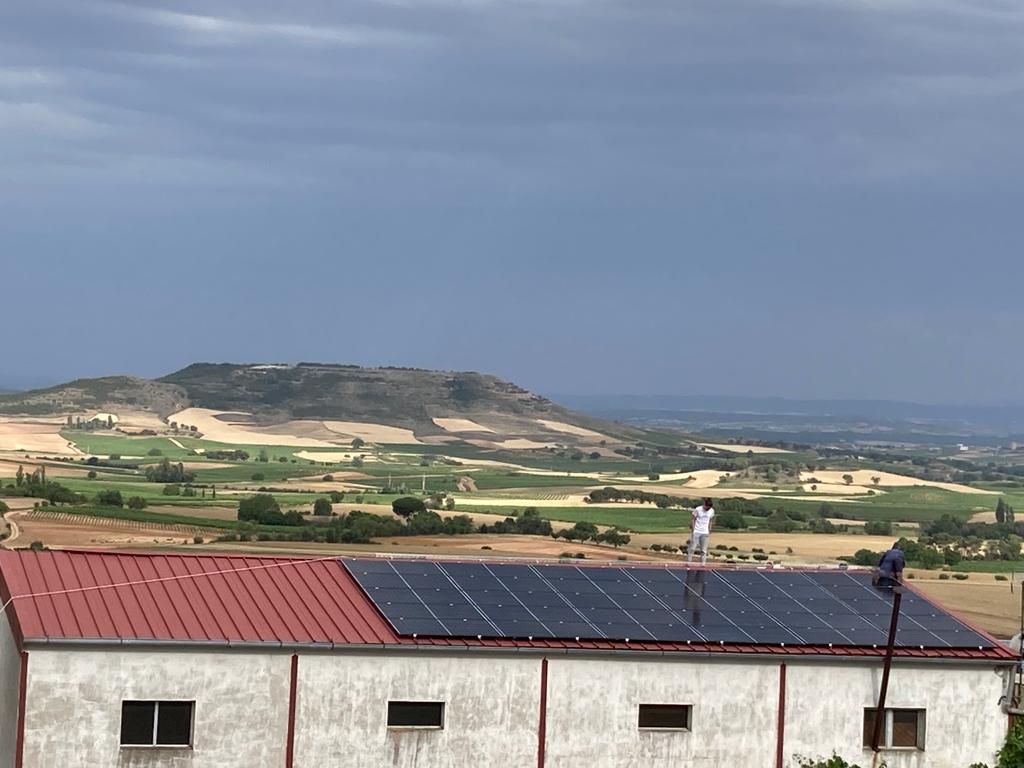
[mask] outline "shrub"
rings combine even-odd
[[[89,470],[87,474],[87,479],[91,480],[95,480],[97,477],[97,472],[94,470]]]
[[[162,493],[167,496],[179,496],[181,493],[181,486],[178,484],[169,484],[164,486]]]
[[[124,502],[121,493],[117,490],[103,490],[98,493],[96,497],[97,504],[107,506],[124,507]]]
[[[482,547],[481,545],[481,550],[492,550],[492,547],[488,545],[483,545]]]
[[[204,538],[201,536],[197,535],[193,537],[193,543],[198,545],[204,543]]]
[[[747,527],[746,521],[742,513],[734,511],[725,511],[716,515],[715,521],[717,526],[724,529],[739,530]]]
[[[950,577],[948,573],[941,573],[937,576],[939,580],[949,580]]]
[[[888,536],[892,535],[893,529],[892,523],[889,521],[869,521],[865,523],[864,530],[865,534],[870,535],[879,535]]]
[[[314,502],[313,511],[313,516],[330,516],[332,513],[332,506],[331,501],[325,498],[319,498]]]
[[[239,521],[268,525],[287,525],[298,526],[303,524],[303,517],[298,511],[281,512],[278,503],[274,497],[268,494],[258,494],[243,499],[239,502],[238,515]]]
[[[764,554],[755,554],[751,557],[756,561],[764,561],[768,560],[768,555]]]
[[[162,450],[155,448],[151,448],[147,453],[147,455],[153,457],[162,456],[163,454]]]
[[[967,573],[954,573],[953,578],[957,580],[965,580],[969,577]]]
[[[30,543],[29,549],[33,551],[41,551],[45,550],[45,546],[43,542],[39,540],[35,540]]]
[[[329,494],[331,503],[341,503],[344,499],[344,492],[338,491],[333,491]]]
[[[251,476],[251,480],[255,482],[259,482],[264,480],[266,476],[262,473],[253,473]]]
[[[1006,575],[1002,574],[996,574],[995,576],[995,580],[1000,581],[1007,581],[1008,579]]]
[[[146,508],[147,504],[146,500],[142,497],[134,496],[129,498],[127,502],[127,506],[131,509],[137,510],[141,510]]]
[[[803,756],[796,756],[798,768],[860,768],[859,765],[849,763],[834,753],[831,757],[826,759],[819,758],[817,759],[808,758]],[[885,768],[885,763],[883,762],[880,768]]]
[[[332,474],[327,474],[322,477],[322,481],[325,482],[333,482],[334,479]]]
[[[415,513],[426,511],[426,505],[424,501],[415,497],[402,497],[395,499],[392,503],[392,509],[395,515],[408,519]]]

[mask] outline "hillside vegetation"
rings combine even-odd
[[[434,418],[482,419],[488,424],[487,433],[522,435],[537,431],[538,419],[562,423],[586,430],[614,429],[609,422],[575,413],[515,384],[487,374],[400,368],[364,368],[355,366],[306,363],[295,365],[252,365],[198,363],[156,380],[125,376],[81,379],[45,389],[0,395],[0,415],[59,416],[75,413],[129,410],[150,412],[164,419],[188,407],[240,414],[255,424],[272,425],[298,419],[377,423],[416,430],[417,434],[444,434],[444,430],[434,423]],[[617,432],[631,436],[641,431],[622,427]]]

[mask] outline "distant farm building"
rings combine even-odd
[[[20,768],[106,766],[221,768],[412,768],[626,768],[795,766],[794,755],[839,755],[870,765],[869,742],[885,653],[888,595],[876,593],[862,576],[831,571],[756,571],[395,559],[295,559],[242,556],[9,551],[0,553],[0,766]],[[1016,656],[992,639],[908,590],[881,729],[882,757],[891,768],[960,768],[993,758],[1008,730],[1001,700],[1011,683]]]

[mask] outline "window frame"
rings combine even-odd
[[[123,731],[124,705],[128,703],[139,704],[153,704],[152,743],[143,744],[125,743],[121,742],[121,736],[119,732],[119,749],[194,749],[196,699],[122,699],[121,704],[121,717],[120,726]],[[188,724],[189,734],[187,744],[166,744],[158,742],[160,704],[190,704],[189,720]]]
[[[641,732],[659,732],[682,733],[692,732],[693,720],[693,704],[671,703],[639,703],[637,706],[637,730]],[[660,709],[677,709],[685,712],[686,726],[646,726],[641,724],[642,720],[643,712],[645,708]]]
[[[927,716],[927,710],[923,707],[886,707],[883,712],[884,721],[881,738],[878,750],[911,752],[916,751],[924,752],[926,748]],[[893,745],[894,712],[911,712],[916,714],[916,744],[912,746],[906,745]],[[864,718],[863,723],[866,727],[869,714],[872,718],[877,711],[877,706],[864,707]],[[864,749],[870,750],[871,746],[869,738],[864,738]]]
[[[447,704],[444,700],[426,699],[421,700],[411,699],[389,699],[387,703],[385,717],[386,728],[390,731],[415,730],[440,731],[445,730],[447,711]],[[439,707],[439,722],[435,724],[391,724],[392,705],[408,705],[431,706]]]

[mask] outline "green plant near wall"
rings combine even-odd
[[[1006,740],[996,757],[995,768],[1024,768],[1024,721],[1017,719],[1009,732]],[[985,763],[975,763],[968,768],[989,768]]]
[[[858,765],[849,763],[834,753],[830,758],[809,758],[798,755],[795,756],[799,768],[862,768]],[[880,768],[887,768],[884,762],[877,767]]]

